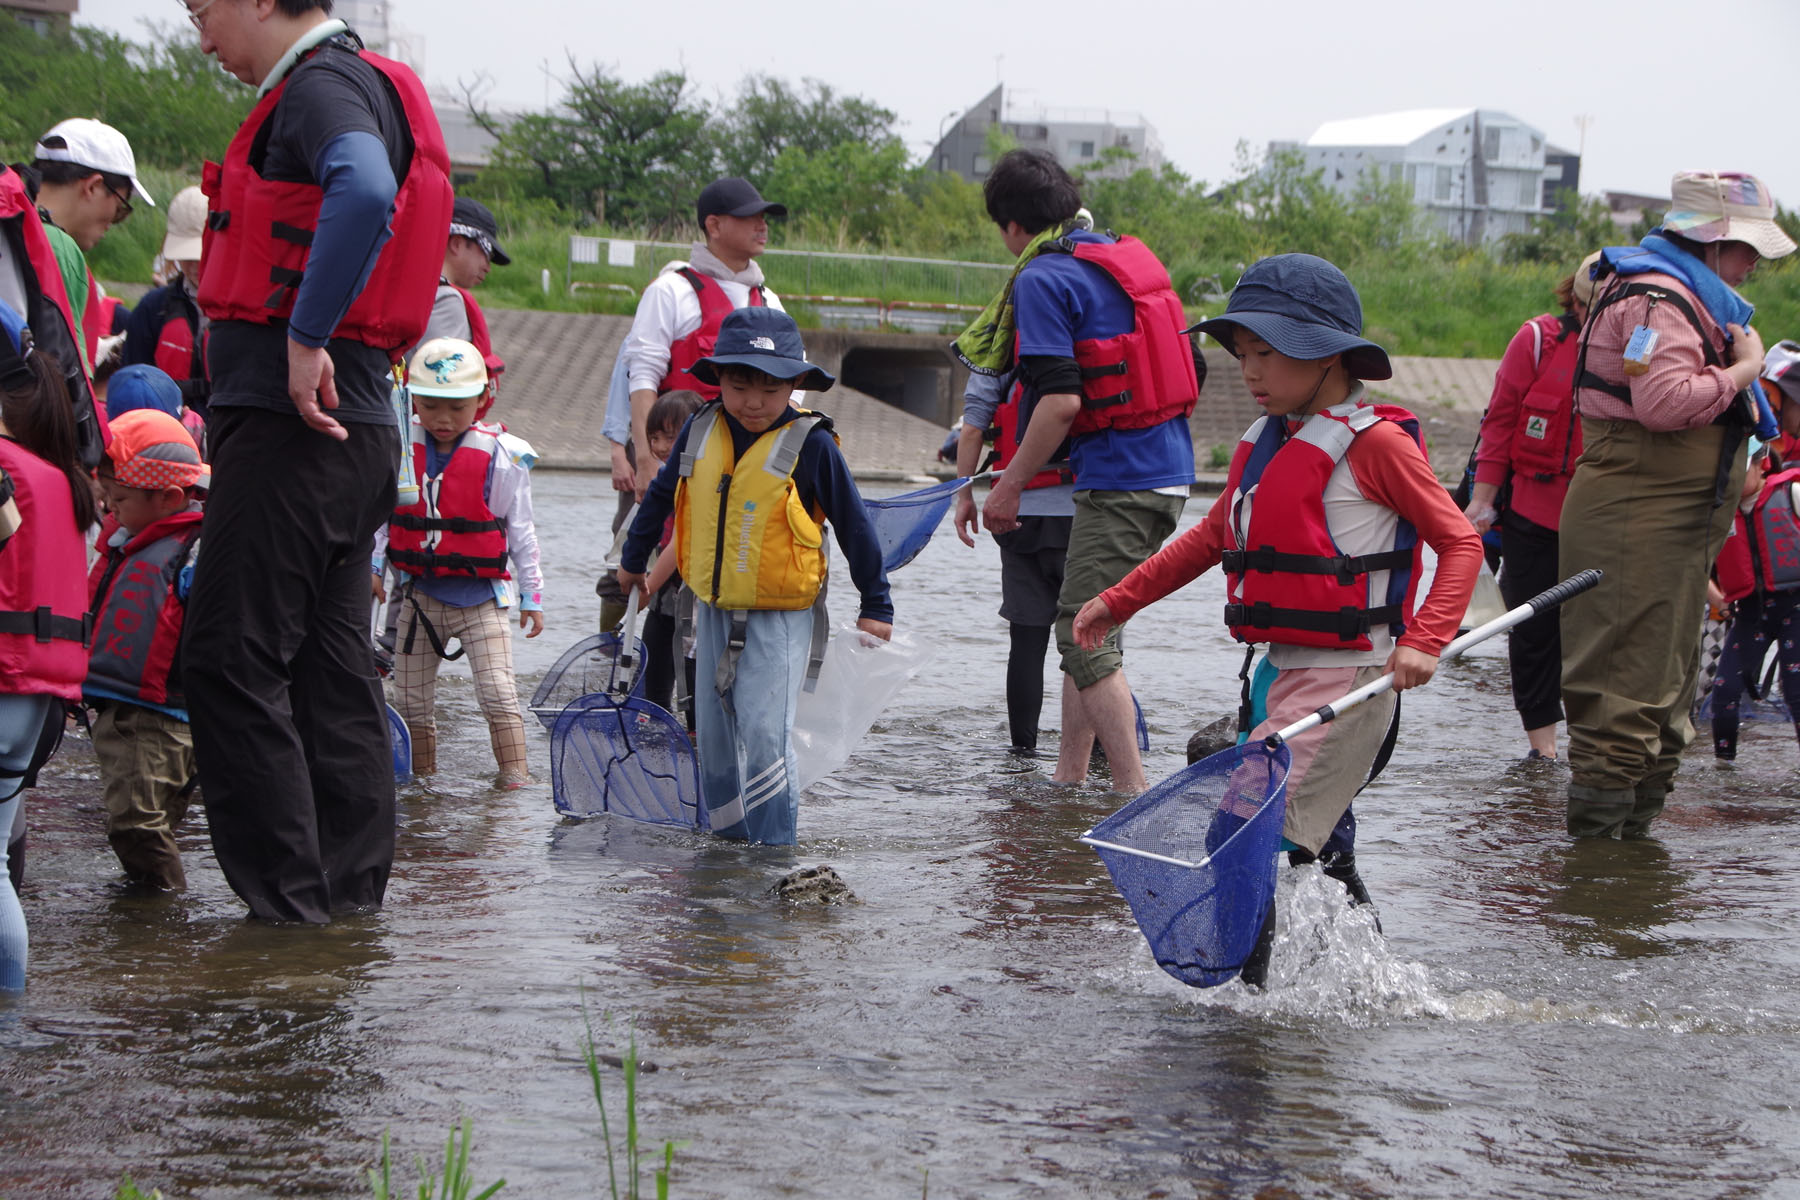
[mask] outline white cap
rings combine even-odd
[[[165,238],[161,253],[167,262],[198,261],[202,256],[203,236],[208,210],[207,200],[199,186],[190,186],[179,191],[171,201],[168,211]]]
[[[447,337],[428,340],[414,352],[409,373],[408,388],[413,394],[451,398],[467,398],[481,395],[488,388],[488,375],[483,355],[470,342]]]
[[[128,178],[137,196],[153,208],[156,203],[137,178],[134,154],[126,137],[112,126],[91,118],[70,118],[59,123],[40,137],[34,149],[34,159],[72,163],[99,172]]]

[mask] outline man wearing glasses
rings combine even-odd
[[[93,250],[111,227],[129,218],[135,196],[153,208],[154,201],[136,177],[134,153],[126,137],[112,126],[90,118],[72,118],[59,123],[37,140],[32,167],[41,180],[37,198],[62,275],[76,324],[80,330],[84,372],[91,376],[99,338],[113,331],[100,325],[99,293],[84,256]]]
[[[210,323],[207,350],[212,483],[202,533],[207,554],[188,602],[181,666],[214,850],[226,879],[258,919],[313,923],[380,907],[394,854],[395,810],[387,726],[368,632],[368,568],[375,531],[393,514],[400,441],[391,400],[391,366],[423,333],[435,291],[453,204],[444,141],[422,84],[407,68],[368,53],[326,0],[185,0],[203,50],[237,79],[258,88],[258,100],[219,163],[205,169],[209,213],[197,300]]]

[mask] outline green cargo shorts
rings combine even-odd
[[[1187,497],[1148,491],[1087,491],[1075,492],[1075,514],[1058,606],[1056,633],[1063,671],[1082,689],[1093,685],[1123,667],[1117,628],[1110,630],[1099,649],[1087,652],[1076,645],[1071,631],[1075,615],[1086,602],[1121,579],[1156,552],[1176,529]]]

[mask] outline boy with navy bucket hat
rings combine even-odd
[[[1399,692],[1430,680],[1442,648],[1457,634],[1482,558],[1480,539],[1432,472],[1412,413],[1368,399],[1362,382],[1392,377],[1386,350],[1361,336],[1362,314],[1356,290],[1335,266],[1315,256],[1285,253],[1254,263],[1233,290],[1226,313],[1195,327],[1220,341],[1239,361],[1245,382],[1264,413],[1242,436],[1232,460],[1227,487],[1204,520],[1085,606],[1074,622],[1077,641],[1096,645],[1107,630],[1219,564],[1228,572],[1227,623],[1236,639],[1268,650],[1247,695],[1255,720],[1247,738],[1260,739],[1388,672],[1395,675],[1393,690],[1291,740],[1284,836],[1293,865],[1319,860],[1327,873],[1345,884],[1354,904],[1368,899],[1354,861],[1351,799],[1370,776],[1397,717]],[[1432,545],[1439,560],[1429,593],[1414,611],[1422,543]],[[1242,977],[1250,984],[1264,981],[1273,925]]]
[[[642,585],[647,559],[672,513],[678,570],[696,598],[696,732],[702,795],[712,831],[733,840],[792,845],[797,840],[798,778],[791,741],[795,707],[810,664],[828,631],[823,612],[814,609],[823,594],[826,570],[824,525],[831,525],[860,601],[857,628],[884,641],[891,635],[893,612],[879,544],[827,416],[791,405],[795,390],[826,391],[836,380],[807,360],[798,328],[787,314],[769,307],[743,307],[724,317],[713,353],[693,364],[693,375],[721,391],[683,426],[664,465],[649,485],[624,544],[617,579],[625,594]]]

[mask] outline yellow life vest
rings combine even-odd
[[[741,459],[734,461],[732,438],[715,400],[695,416],[681,460],[674,504],[674,543],[682,578],[700,600],[720,609],[797,611],[811,608],[824,582],[823,512],[803,505],[792,477],[802,443],[813,427],[829,419],[808,410],[760,435]]]

